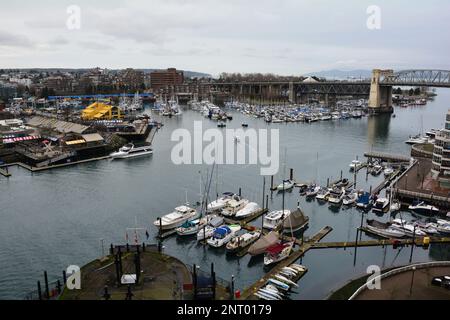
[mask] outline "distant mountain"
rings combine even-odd
[[[332,78],[336,79],[343,80],[350,78],[370,78],[373,71],[361,69],[355,70],[350,70],[344,71],[346,70],[331,69],[333,70],[327,70],[305,74],[305,76],[314,76],[322,78]]]

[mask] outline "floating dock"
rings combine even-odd
[[[8,171],[2,168],[0,168],[0,174],[4,176],[5,177],[10,177],[11,175]]]
[[[295,251],[286,259],[280,262],[275,266],[259,280],[246,289],[242,294],[240,299],[244,300],[253,298],[255,293],[267,283],[269,279],[279,272],[281,269],[294,263],[304,255],[306,251],[310,250],[313,246],[314,243],[319,241],[332,231],[331,227],[327,226],[320,230],[317,234],[307,241],[300,245],[299,249]],[[298,281],[308,270],[300,274],[297,280]]]
[[[364,156],[370,159],[373,158],[388,162],[410,162],[411,157],[386,153],[376,152],[368,152],[364,153]]]

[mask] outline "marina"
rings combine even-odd
[[[315,180],[325,187],[328,179],[330,185],[338,183],[342,180],[340,170],[346,168],[356,154],[360,154],[362,159],[362,151],[356,151],[358,143],[358,138],[352,138],[351,142],[356,143],[355,149],[347,149],[353,144],[341,144],[342,150],[337,153],[341,166],[328,168],[319,164],[327,158],[320,150],[310,152],[315,155],[308,159],[303,153],[293,155],[291,149],[288,151],[287,167],[294,169],[295,178],[304,182],[296,182],[296,186],[290,191],[285,191],[285,208],[291,210],[297,207],[297,202],[300,201],[300,207],[309,218],[309,227],[305,232],[305,240],[310,235],[319,232],[323,225],[333,226],[334,231],[329,234],[329,244],[315,243],[317,247],[323,249],[329,257],[336,257],[342,253],[328,251],[346,248],[354,248],[356,230],[360,227],[361,213],[354,207],[345,208],[342,206],[337,213],[335,208],[329,208],[314,199],[310,202],[305,196],[299,196],[299,185]],[[214,261],[218,274],[222,278],[230,279],[230,272],[225,270],[231,266],[236,267],[238,262],[243,266],[249,264],[252,275],[242,269],[238,272],[233,272],[235,276],[235,287],[245,291],[265,275],[262,270],[262,262],[246,254],[246,249],[231,255],[225,254],[225,248],[211,249],[202,245],[198,247],[195,240],[182,239],[173,231],[168,231],[164,236],[163,244],[165,252],[191,264],[204,265]],[[164,164],[164,158],[160,153],[170,149],[162,143],[165,135],[169,133],[172,120],[168,120],[159,131],[157,138],[153,143],[153,148],[158,151],[150,158],[138,158],[128,162],[93,162],[82,164],[88,172],[94,172],[101,175],[106,174],[102,179],[109,179],[118,174],[122,175],[127,172],[124,183],[129,180],[136,196],[143,193],[134,188],[139,188],[143,190],[149,178],[139,177],[142,170],[149,171],[153,179],[158,179],[164,183],[168,178],[158,172],[157,167]],[[251,202],[262,203],[263,198],[262,183],[260,179],[254,180],[256,168],[249,168],[244,171],[238,170],[233,174],[233,168],[224,167],[220,171],[219,184],[219,193],[231,190],[237,190],[237,186],[242,187],[242,195]],[[158,230],[150,225],[152,221],[150,212],[169,212],[174,206],[174,197],[178,199],[177,204],[185,203],[185,185],[189,185],[190,181],[198,181],[198,175],[195,170],[183,170],[184,184],[176,189],[181,196],[167,196],[167,191],[153,191],[152,197],[160,199],[157,206],[149,202],[146,206],[134,212],[132,220],[136,216],[141,223],[146,225],[151,237],[158,235]],[[282,210],[282,195],[276,191],[271,193],[269,179],[266,179],[266,196],[264,208],[253,216],[242,219],[225,218],[225,223],[240,224],[245,231],[247,227],[256,230],[262,226],[263,216],[274,210]],[[308,272],[304,274],[299,282],[299,286],[303,289],[298,297],[308,296],[309,280],[316,272],[312,262],[308,264],[309,256],[315,256],[314,251],[304,247],[306,255],[297,251],[302,242],[298,240],[294,253],[298,255],[281,262],[280,267],[294,260],[302,259],[301,264],[307,267]],[[378,191],[377,186],[386,185],[385,176],[374,176],[366,174],[366,170],[362,169],[357,172],[357,188],[363,188],[368,191],[372,185],[372,191]],[[392,247],[392,242],[373,240],[370,235],[360,234],[363,238],[358,241],[358,254],[361,259],[372,260],[365,256],[364,250],[380,247]],[[29,173],[12,165],[8,171],[13,175],[9,178],[11,183],[16,184],[15,180]],[[94,217],[95,224],[109,216],[105,210],[118,210],[97,207],[96,212],[101,214]],[[363,118],[352,120],[357,129],[361,124],[357,121],[364,121],[364,127],[374,121],[387,121],[387,119]],[[190,120],[198,118],[197,112],[185,111],[181,119],[186,122],[188,128]],[[234,114],[230,126],[240,127],[246,115]],[[130,217],[116,215],[115,225],[127,226]],[[63,170],[53,171],[56,175],[62,178],[77,167],[69,166]],[[120,242],[121,237],[115,226],[109,230],[113,236],[109,242]],[[337,128],[330,122],[324,122],[325,126],[322,133],[329,140],[328,130]],[[188,191],[188,200],[198,199],[198,187]],[[303,135],[313,134],[317,138],[317,129],[310,129],[305,126]],[[424,259],[427,255],[427,251],[415,251],[416,259]],[[400,136],[394,149],[403,148],[408,152]],[[282,134],[288,134],[294,128],[283,124]],[[180,177],[182,168],[172,167],[173,174]],[[349,178],[349,188],[353,183],[353,172],[342,175]],[[242,184],[242,175],[254,182],[250,184]],[[247,119],[249,127],[255,127],[257,119],[253,120]],[[319,152],[319,163],[318,174],[316,177],[316,156]],[[118,203],[104,192],[103,197],[114,203]],[[45,179],[47,174],[44,170],[37,179]],[[345,136],[346,127],[351,128],[347,125],[343,127],[338,126]],[[411,240],[405,239],[400,244],[409,245]],[[300,167],[294,159],[303,159]],[[261,266],[261,271],[255,273],[255,266]],[[93,256],[98,250],[98,246],[93,246]],[[341,231],[348,229],[348,225],[353,226],[348,233]],[[431,242],[430,247],[441,244],[438,242]],[[215,178],[210,187],[215,190]],[[24,292],[29,288],[29,284],[24,284]],[[317,293],[313,290],[309,291],[314,297]],[[50,208],[56,208],[57,204],[50,204]],[[282,179],[274,177],[274,183]],[[106,172],[115,172],[112,177]],[[364,217],[369,217],[373,213],[367,213]],[[88,261],[89,257],[85,257],[82,261]],[[353,270],[349,265],[346,270]],[[385,152],[390,153],[389,147]],[[353,255],[349,260],[353,262]],[[409,215],[403,212],[404,217]],[[92,233],[89,238],[95,237]],[[215,126],[213,121],[210,126]],[[120,204],[118,208],[124,208]],[[285,236],[290,237],[289,232]]]

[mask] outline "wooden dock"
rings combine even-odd
[[[378,152],[368,152],[364,153],[364,156],[370,159],[372,158],[379,159],[389,162],[409,162],[411,158],[407,156],[391,154]]]
[[[279,272],[281,269],[294,263],[303,256],[306,252],[312,248],[314,243],[323,239],[326,235],[332,231],[331,227],[327,226],[321,230],[309,240],[300,245],[300,247],[295,251],[286,259],[280,262],[275,266],[259,280],[243,291],[240,299],[244,300],[253,298],[255,293],[267,283],[269,279]],[[307,270],[298,277],[297,282],[307,271]]]
[[[0,168],[0,174],[4,176],[5,177],[10,177],[11,175],[8,171],[2,168]]]
[[[418,246],[426,246],[423,241],[423,238],[416,238],[414,242],[413,239],[396,239],[372,240],[368,240],[344,242],[333,242],[317,243],[313,244],[312,249],[343,248],[366,247],[383,246],[394,245],[402,246],[415,244],[413,245]],[[450,243],[450,238],[430,238],[430,243]]]

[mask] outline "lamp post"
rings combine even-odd
[[[413,284],[414,280],[414,276],[416,268],[414,265],[412,268],[412,276],[411,280],[410,293],[410,297],[412,294]]]

